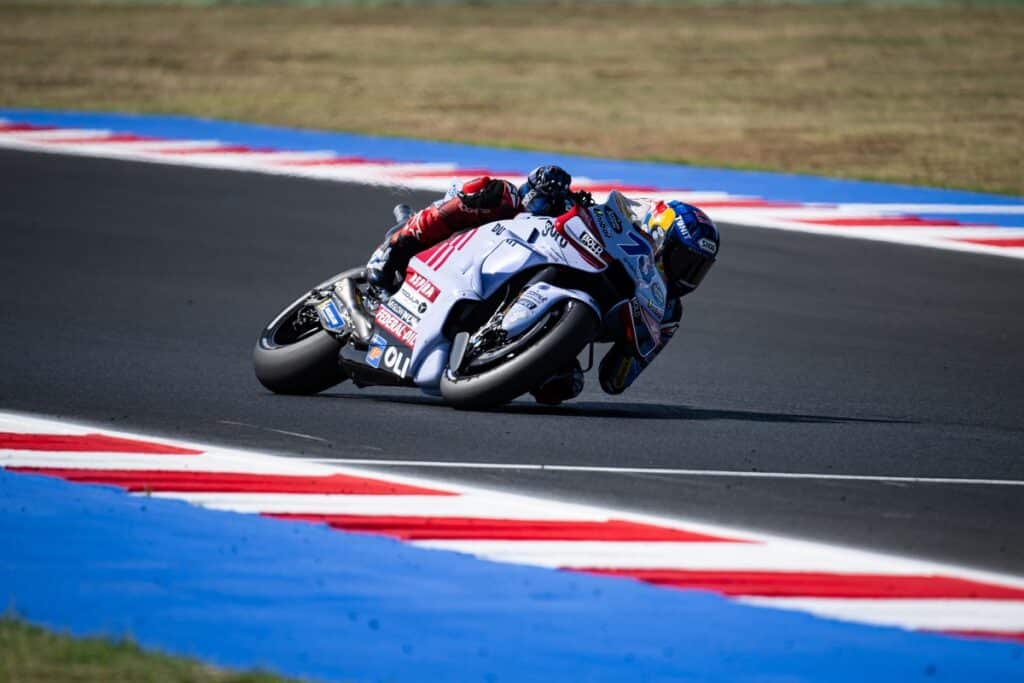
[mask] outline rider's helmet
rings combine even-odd
[[[531,172],[524,183],[519,188],[522,210],[536,215],[551,216],[559,216],[567,210],[572,178],[563,168],[553,165],[539,166]]]
[[[672,292],[678,295],[688,294],[698,287],[716,260],[720,242],[719,231],[711,219],[700,208],[675,200],[666,202],[659,201],[651,207],[643,218],[640,226],[657,244],[656,257]]]

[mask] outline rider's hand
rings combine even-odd
[[[492,209],[498,207],[501,203],[505,192],[504,181],[483,177],[466,184],[458,195],[464,206],[471,209]]]

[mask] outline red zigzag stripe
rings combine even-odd
[[[338,474],[323,476],[280,475],[191,471],[72,469],[68,468],[10,467],[11,471],[52,476],[78,483],[108,484],[134,491],[174,492],[332,494],[365,495],[456,495],[450,492],[396,483],[383,480]]]

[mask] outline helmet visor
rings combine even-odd
[[[667,277],[681,293],[688,293],[694,290],[699,286],[714,263],[714,259],[678,244],[674,244],[667,247],[663,262]]]

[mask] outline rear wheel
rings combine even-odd
[[[591,340],[598,329],[599,319],[592,309],[583,302],[570,299],[552,309],[531,328],[515,339],[468,360],[456,374],[446,370],[441,379],[440,387],[443,397],[454,407],[462,409],[484,409],[506,403],[525,393],[569,364]]]
[[[310,296],[304,295],[295,301],[265,327],[254,349],[253,356],[254,371],[261,384],[271,391],[279,394],[312,395],[346,380],[347,376],[338,363],[338,354],[343,344],[341,340],[323,330],[315,310],[306,303]],[[346,277],[353,278],[359,285],[365,281],[363,269],[357,268],[339,274],[318,285],[317,289],[327,287]]]

